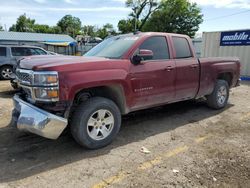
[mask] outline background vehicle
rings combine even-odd
[[[31,57],[20,62],[16,71],[19,84],[22,89],[20,93],[14,97],[15,108],[13,112],[12,121],[19,129],[27,131],[52,139],[57,138],[69,123],[73,137],[81,145],[93,149],[105,146],[115,138],[121,126],[121,115],[135,111],[175,102],[206,97],[208,106],[215,109],[220,109],[226,106],[229,95],[229,88],[239,85],[240,67],[239,58],[206,58],[196,59],[190,38],[184,35],[161,33],[138,33],[112,37],[107,39],[86,53],[84,57],[57,56]]]
[[[47,51],[47,55],[60,55],[60,54],[50,51]]]
[[[48,55],[48,52],[41,48],[33,46],[6,46],[0,45],[0,79],[10,79],[13,72],[13,68],[17,63],[17,62],[20,58],[24,56],[41,55]]]

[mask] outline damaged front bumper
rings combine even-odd
[[[46,138],[53,139],[57,139],[65,128],[66,128],[67,124],[67,119],[61,117],[45,111],[31,104],[26,102],[23,100],[17,95],[13,96],[14,108],[12,114],[12,125],[16,126],[19,130],[30,132],[41,136]]]

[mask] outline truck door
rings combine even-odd
[[[197,93],[199,85],[199,64],[198,60],[194,56],[190,47],[190,44],[186,38],[182,37],[173,36],[172,39],[175,53],[176,73],[176,100],[178,100],[189,99],[194,98]]]
[[[134,99],[132,108],[137,109],[149,106],[168,102],[174,99],[175,86],[174,88],[175,72],[175,61],[169,57],[169,49],[166,36],[154,36],[146,39],[139,47],[138,51],[142,49],[145,50],[151,50],[153,53],[153,58],[149,60],[142,61],[140,65],[131,65],[130,76],[133,93],[133,99]]]

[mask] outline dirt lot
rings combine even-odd
[[[108,187],[226,187],[250,187],[250,84],[243,83],[241,87],[231,90],[230,103],[226,109],[217,111],[212,110],[206,107],[203,102],[185,102],[130,114],[123,118],[123,125],[118,137],[110,146],[99,150],[91,151],[79,147],[67,133],[63,135],[56,141],[46,139],[33,135],[20,132],[9,126],[12,103],[11,98],[14,93],[6,80],[0,82],[0,188],[5,187],[93,187],[97,188]],[[147,154],[140,151],[143,146],[151,152]]]

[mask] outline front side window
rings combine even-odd
[[[169,59],[169,51],[167,42],[165,37],[163,36],[154,36],[156,37],[151,37],[147,39],[140,45],[139,49],[151,50],[153,53],[153,58],[152,60]]]
[[[100,43],[85,54],[84,56],[88,56],[103,57],[114,59],[118,59],[122,57],[136,41],[139,38],[135,36],[131,36],[125,35],[123,36],[117,36],[109,38]]]
[[[6,56],[6,48],[4,47],[0,47],[0,56]]]
[[[32,48],[30,49],[29,50],[32,55],[41,55],[36,51],[37,50]]]
[[[47,54],[44,50],[37,48],[33,48],[33,49],[36,53],[38,55],[47,55]]]
[[[190,48],[189,45],[189,44],[186,38],[180,37],[172,37],[173,41],[176,54],[176,57],[177,59],[182,58],[188,58],[192,57],[192,53]]]

